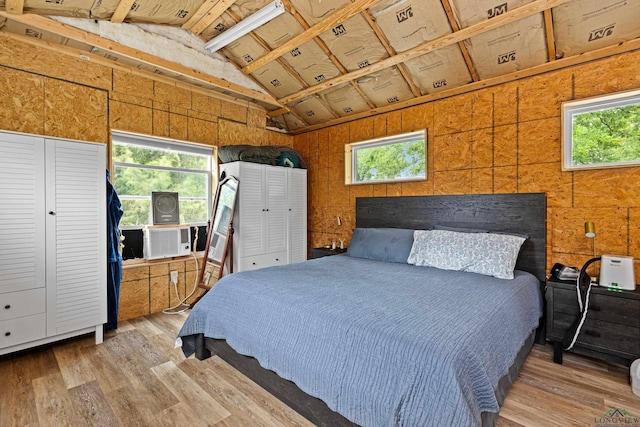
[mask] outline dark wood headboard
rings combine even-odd
[[[369,197],[356,199],[356,227],[378,228],[382,227],[416,229],[427,229],[434,225],[469,228],[484,229],[491,231],[505,231],[529,235],[529,239],[523,244],[515,269],[531,272],[542,282],[546,279],[546,193],[522,193],[520,194],[489,194],[391,197]]]

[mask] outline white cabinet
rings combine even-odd
[[[101,144],[85,143],[6,132],[0,133],[0,354],[7,353],[69,337],[96,331],[96,342],[102,341],[102,326],[106,321],[106,147]]]
[[[239,179],[239,189],[233,222],[234,230],[233,253],[234,263],[234,272],[302,261],[306,260],[307,224],[307,170],[295,169],[244,162],[233,162],[220,165],[220,170]]]

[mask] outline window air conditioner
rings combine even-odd
[[[186,224],[185,226],[165,227],[167,226],[155,227],[147,226],[143,228],[144,238],[143,253],[145,259],[150,260],[155,259],[189,255],[191,251],[191,244],[190,227]]]

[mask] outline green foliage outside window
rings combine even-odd
[[[416,178],[425,177],[425,144],[424,139],[394,143],[389,144],[358,148],[354,150],[356,158],[355,165],[355,182],[382,181],[397,179]]]
[[[640,105],[638,104],[573,115],[573,142],[572,159],[574,165],[583,165],[617,163],[621,163],[640,160]]]
[[[205,223],[208,219],[208,189],[210,156],[206,156],[181,152],[114,143],[113,148],[113,159],[115,166],[113,182],[123,205],[124,214],[121,221],[121,226],[138,226],[152,223],[151,204],[151,192],[156,191],[179,192],[180,201],[179,207],[180,215],[180,222],[184,224]]]

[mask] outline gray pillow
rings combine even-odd
[[[354,228],[352,238],[346,253],[349,256],[387,262],[406,263],[412,247],[414,238],[414,230],[395,228]]]

